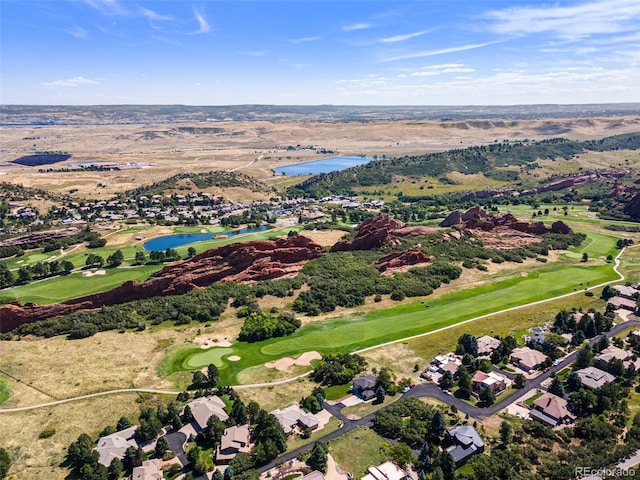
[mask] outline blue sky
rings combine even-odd
[[[274,104],[430,105],[640,102],[640,0],[590,0],[545,2],[537,0],[428,0],[403,2],[389,1],[156,1],[144,2],[121,0],[0,0],[0,104],[168,104],[221,105],[255,103]]]

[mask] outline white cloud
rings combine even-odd
[[[270,53],[269,52],[265,50],[266,51],[246,51],[240,52],[244,55],[256,57],[263,57],[268,55]]]
[[[395,43],[404,41],[408,40],[412,38],[418,37],[430,32],[433,30],[423,30],[421,31],[399,35],[394,36],[380,39],[379,41],[382,43]]]
[[[321,37],[301,37],[303,38],[291,39],[290,38],[289,42],[295,45],[303,43],[317,41],[321,39]]]
[[[362,22],[364,23],[357,23],[348,25],[344,25],[341,29],[346,32],[369,29],[374,25],[370,23],[366,23]]]
[[[151,24],[159,22],[172,22],[177,20],[173,16],[169,15],[164,15],[157,12],[153,10],[142,7],[139,7],[140,14],[149,20]]]
[[[610,34],[624,32],[637,32],[640,15],[640,3],[636,0],[598,0],[567,6],[560,6],[556,4],[549,6],[518,6],[489,12],[486,18],[493,23],[489,26],[489,30],[499,34],[516,35],[523,35],[546,32],[551,32],[564,39],[576,40],[598,34]]]
[[[194,10],[194,14],[199,25],[199,29],[195,32],[194,33],[196,34],[200,34],[210,32],[211,28],[204,16],[199,12],[196,10]]]
[[[76,87],[84,85],[94,85],[99,84],[101,79],[89,79],[81,76],[77,76],[69,79],[56,80],[51,82],[42,82],[41,85],[48,87]]]
[[[410,59],[427,57],[452,53],[480,48],[501,42],[497,41],[491,41],[478,44],[471,44],[428,51],[417,52],[390,57],[382,60],[384,62],[390,62]]]
[[[427,66],[418,71],[411,74],[412,77],[422,77],[437,76],[442,74],[451,73],[470,73],[475,72],[475,69],[467,67],[463,64],[441,64],[439,65],[433,65]]]
[[[78,26],[75,26],[71,28],[64,31],[74,37],[80,39],[88,37],[88,32],[84,29]]]
[[[105,15],[111,15],[126,16],[131,14],[123,6],[119,4],[117,0],[83,0],[85,3],[99,11]]]

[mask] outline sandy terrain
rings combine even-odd
[[[241,360],[241,357],[237,355],[232,355],[227,358],[230,361],[237,361]]]
[[[293,365],[305,366],[310,365],[312,360],[318,359],[322,358],[321,354],[315,351],[311,351],[309,352],[305,352],[295,359],[290,357],[285,357],[276,361],[267,363],[264,365],[268,368],[274,368],[281,371],[285,371],[289,369]]]
[[[358,154],[396,156],[457,148],[509,139],[541,139],[560,136],[572,139],[591,139],[640,130],[640,119],[632,116],[585,119],[529,120],[502,122],[475,120],[449,122],[433,121],[412,122],[330,123],[208,122],[195,124],[199,128],[220,129],[219,133],[191,133],[170,125],[124,125],[0,127],[0,162],[8,162],[37,151],[65,151],[73,155],[68,161],[43,167],[26,167],[3,164],[3,180],[62,193],[77,190],[73,195],[90,198],[107,198],[120,191],[137,187],[142,183],[151,183],[180,172],[203,172],[213,170],[237,170],[273,182],[281,182],[282,178],[273,174],[272,167],[331,156],[315,153],[318,148],[332,149],[336,154]],[[39,168],[74,168],[73,162],[95,162],[151,165],[145,168],[98,172],[70,172],[38,173]],[[224,195],[231,200],[246,198],[246,189],[226,189]],[[303,147],[314,145],[313,149],[297,149],[297,145]],[[221,193],[212,188],[212,194]]]
[[[90,277],[96,275],[106,275],[106,271],[104,270],[98,270],[93,272],[91,271],[87,271],[83,272],[83,276],[88,277]]]
[[[217,340],[214,338],[212,338],[208,335],[202,335],[194,338],[193,342],[201,347],[201,348],[206,349],[214,347],[227,347],[231,346],[231,342],[224,340]]]

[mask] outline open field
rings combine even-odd
[[[34,151],[66,151],[72,155],[68,161],[52,165],[55,170],[76,162],[99,162],[119,164],[145,164],[145,168],[95,172],[90,171],[38,173],[38,167],[2,166],[3,180],[58,193],[69,193],[72,189],[78,198],[108,198],[121,191],[139,187],[141,175],[150,184],[177,173],[236,169],[275,184],[291,182],[274,175],[272,167],[330,156],[317,154],[316,149],[327,148],[341,155],[356,154],[398,156],[430,152],[490,143],[497,139],[541,139],[560,136],[579,140],[626,133],[638,131],[638,118],[621,117],[582,119],[527,120],[503,122],[477,121],[446,122],[436,121],[413,121],[354,123],[274,123],[265,121],[241,122],[200,122],[196,124],[56,126],[1,127],[0,136],[3,140],[0,162],[8,162]],[[245,189],[212,189],[211,193],[222,194],[231,201],[264,198],[264,193],[249,192]],[[624,160],[620,157],[598,161],[603,164],[619,163]],[[483,179],[476,179],[464,188],[486,184]],[[305,147],[312,144],[315,148],[287,150],[288,145]],[[593,158],[585,158],[585,163],[593,162]]]
[[[385,458],[382,449],[385,445],[389,445],[388,441],[379,436],[372,430],[367,427],[360,427],[329,443],[329,451],[343,471],[352,473],[355,479],[364,476],[367,472],[367,468],[372,465],[378,465],[383,462]]]

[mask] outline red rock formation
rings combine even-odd
[[[332,252],[341,251],[366,250],[377,248],[393,240],[392,233],[396,230],[405,227],[403,223],[391,218],[387,215],[381,215],[367,219],[359,226],[358,233],[353,241],[338,241],[331,249]]]
[[[393,236],[406,237],[421,236],[436,233],[440,233],[441,229],[433,227],[423,226],[407,226],[393,230]]]
[[[562,221],[557,221],[552,224],[551,229],[551,233],[564,234],[568,234],[573,233],[572,229]]]
[[[462,218],[462,214],[459,210],[455,210],[448,215],[439,225],[442,227],[450,227],[463,224]]]
[[[404,267],[425,264],[433,261],[434,257],[426,255],[420,248],[413,248],[399,252],[394,252],[378,259],[374,264],[380,272],[387,272],[396,271]]]
[[[306,237],[298,236],[272,241],[255,241],[243,243],[235,243],[209,250],[184,261],[167,266],[143,282],[129,281],[120,286],[108,291],[81,297],[50,305],[24,304],[14,303],[0,307],[0,332],[7,332],[23,323],[62,316],[79,310],[96,309],[104,306],[157,296],[181,294],[199,288],[204,288],[215,282],[249,282],[276,278],[296,273],[307,261],[322,255],[322,247]]]
[[[637,194],[626,204],[623,210],[623,213],[632,217],[636,218],[640,218],[640,194]]]

